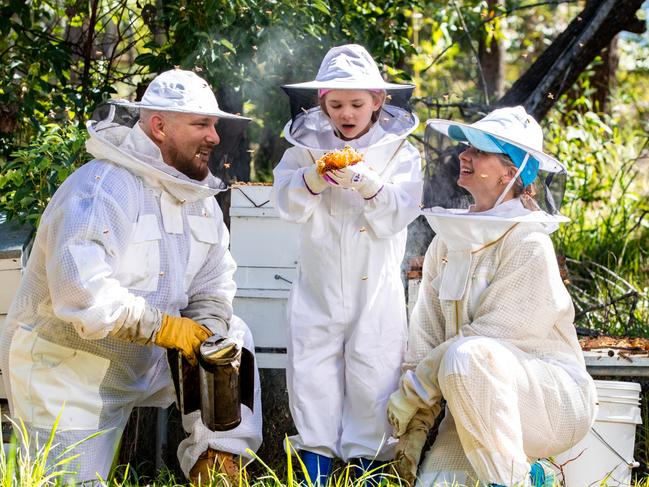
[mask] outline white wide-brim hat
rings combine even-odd
[[[286,89],[330,89],[353,90],[359,89],[368,90],[389,90],[413,88],[414,85],[389,83],[383,79],[376,63],[364,47],[356,44],[348,44],[330,49],[323,59],[315,80],[306,82],[284,85]]]
[[[109,101],[113,104],[139,109],[211,116],[220,118],[250,121],[250,118],[226,112],[220,109],[214,93],[207,82],[192,71],[174,69],[162,73],[154,78],[146,89],[141,101],[135,102],[119,99]]]
[[[505,153],[512,156],[509,144],[529,154],[531,158],[537,161],[539,170],[555,173],[566,172],[565,166],[552,156],[543,152],[543,137],[542,130],[537,121],[520,106],[496,109],[483,118],[472,124],[468,124],[442,119],[431,119],[426,122],[428,126],[452,139],[469,144],[485,152],[498,153]],[[519,157],[511,157],[515,164],[520,165]]]

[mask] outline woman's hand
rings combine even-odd
[[[410,421],[404,434],[400,437],[396,448],[394,465],[399,477],[411,486],[415,483],[417,471],[423,448],[425,444],[430,430],[434,422],[436,415],[432,409],[419,409]]]
[[[390,395],[388,403],[387,410],[389,423],[394,427],[393,437],[400,438],[405,432],[411,420],[416,413],[419,406],[408,400],[401,388]]]

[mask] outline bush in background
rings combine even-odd
[[[571,218],[571,222],[560,227],[554,238],[559,252],[569,258],[571,290],[578,312],[600,306],[583,316],[586,326],[617,335],[643,336],[649,333],[649,306],[647,300],[649,284],[649,189],[646,184],[647,156],[649,137],[638,120],[623,124],[616,117],[595,113],[587,96],[589,88],[588,72],[580,79],[582,96],[574,99],[562,98],[545,121],[546,148],[568,167],[568,178],[562,213]]]
[[[0,160],[0,212],[5,212],[8,219],[37,226],[45,207],[60,184],[78,167],[91,158],[85,151],[86,130],[71,122],[61,124],[51,123],[41,126],[41,129],[28,145],[14,150],[7,161]]]

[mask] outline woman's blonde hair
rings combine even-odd
[[[540,208],[536,202],[535,197],[537,193],[535,184],[531,183],[524,187],[521,177],[517,177],[512,187],[514,198],[520,198],[524,207],[532,211],[540,210]],[[512,177],[518,170],[518,168],[507,154],[501,153],[496,154],[499,158],[504,167],[514,171]]]

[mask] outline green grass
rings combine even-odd
[[[103,434],[102,432],[96,433],[81,441],[71,445],[55,456],[53,452],[55,433],[61,416],[60,412],[51,431],[44,444],[34,443],[22,421],[18,422],[12,421],[13,431],[12,439],[6,447],[4,443],[0,441],[0,478],[2,487],[32,487],[70,485],[66,478],[74,475],[74,471],[69,468],[70,463],[80,455],[76,452],[83,442]]]
[[[49,437],[43,445],[30,445],[26,427],[22,424],[13,424],[16,432],[9,445],[1,445],[9,448],[0,448],[0,487],[42,487],[76,485],[74,481],[70,479],[73,474],[68,468],[69,463],[79,456],[73,452],[82,446],[83,441],[71,446],[55,458],[51,458],[56,425]],[[304,465],[290,445],[286,449],[291,452],[286,455],[286,478],[278,476],[272,466],[266,464],[251,451],[249,452],[266,472],[250,478],[244,468],[238,485],[231,485],[223,474],[215,473],[204,486],[217,487],[296,487],[300,485],[300,480],[304,478],[306,487],[315,487],[306,473]],[[178,478],[174,473],[167,470],[160,471],[155,479],[141,480],[128,464],[118,467],[110,479],[100,480],[94,485],[112,487],[171,487],[192,485],[183,478]],[[379,480],[379,470],[370,470],[357,477],[351,465],[344,465],[333,472],[326,487],[369,487],[373,480]],[[393,470],[382,475],[381,487],[407,487]],[[649,477],[632,481],[632,487],[649,487]],[[482,487],[478,482],[466,485],[455,482],[447,487]],[[600,487],[607,487],[607,479],[603,479]],[[555,486],[561,485],[556,481]]]

